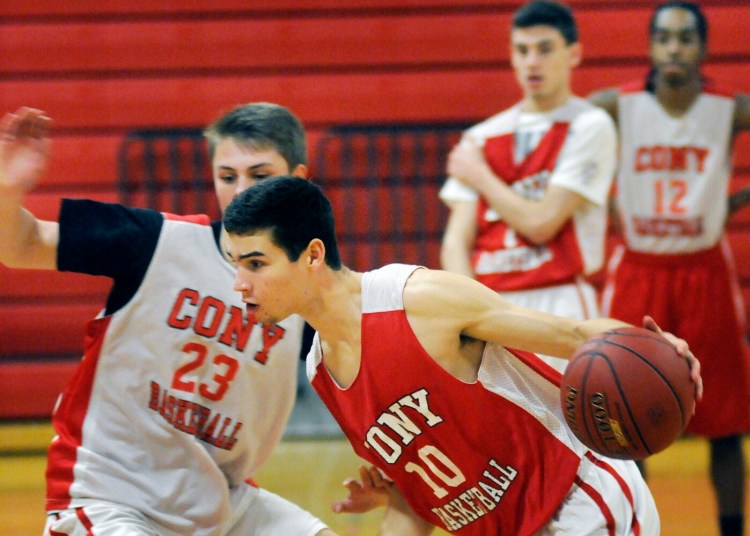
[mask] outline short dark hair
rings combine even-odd
[[[267,230],[271,232],[271,238],[275,245],[284,250],[290,261],[296,261],[312,240],[318,237],[324,244],[326,249],[325,260],[327,265],[338,271],[342,266],[335,236],[335,223],[331,203],[319,187],[310,181],[289,175],[285,175],[262,180],[238,194],[226,208],[223,218],[223,223],[227,232],[234,235],[248,235]]]
[[[224,139],[231,138],[257,149],[272,149],[278,152],[285,160],[291,171],[300,164],[307,165],[307,146],[304,128],[298,118],[287,107],[267,102],[258,102],[238,106],[222,116],[209,125],[204,134],[208,141],[209,156],[213,161],[216,145]]]
[[[653,36],[656,30],[656,20],[658,16],[663,10],[675,8],[678,9],[683,9],[690,12],[694,15],[696,22],[696,30],[702,43],[706,46],[708,35],[708,24],[706,16],[698,5],[692,2],[684,1],[668,1],[657,6],[652,15],[649,25],[649,36]]]
[[[512,25],[513,28],[526,28],[538,25],[550,26],[558,30],[562,35],[568,45],[578,42],[578,28],[571,8],[564,4],[550,0],[533,0],[520,8],[513,14]]]

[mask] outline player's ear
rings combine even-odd
[[[570,67],[574,68],[579,66],[582,60],[582,45],[580,41],[577,41],[569,46],[570,58]]]
[[[290,175],[304,179],[308,179],[308,169],[306,165],[302,164],[298,164],[291,172]]]
[[[307,247],[306,254],[307,265],[311,268],[315,268],[325,264],[325,246],[322,240],[316,238],[311,240]]]

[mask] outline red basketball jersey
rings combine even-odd
[[[496,291],[508,291],[541,287],[572,282],[576,276],[593,273],[602,266],[606,223],[606,199],[613,176],[615,157],[615,130],[610,118],[601,110],[579,98],[572,98],[566,103],[548,114],[522,113],[520,107],[516,106],[474,127],[467,132],[467,137],[482,140],[485,159],[495,175],[526,199],[541,199],[551,184],[573,191],[588,201],[569,219],[558,233],[545,244],[534,244],[517,231],[480,196],[477,205],[477,231],[472,258],[472,263],[477,280]]]
[[[308,360],[308,373],[313,385],[346,434],[358,455],[380,468],[393,479],[414,511],[429,522],[450,531],[479,535],[499,534],[519,536],[535,534],[553,515],[571,489],[585,450],[565,425],[559,402],[559,375],[533,354],[512,351],[488,344],[476,383],[464,383],[445,371],[423,349],[410,326],[403,307],[402,292],[407,279],[416,266],[392,265],[364,274],[362,284],[361,368],[355,380],[346,390],[339,387],[326,370],[317,337]]]

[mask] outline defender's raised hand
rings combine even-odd
[[[5,114],[0,122],[0,187],[7,193],[14,193],[25,194],[33,188],[45,169],[48,162],[50,142],[48,135],[48,127],[50,120],[42,111],[32,108],[22,107],[14,113]]]

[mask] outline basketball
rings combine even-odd
[[[689,364],[664,337],[644,328],[628,327],[605,332],[591,338],[577,349],[567,367],[561,383],[561,403],[566,422],[578,439],[594,452],[613,458],[636,460],[643,459],[668,447],[683,433],[692,414],[695,403],[695,387],[690,378]]]

